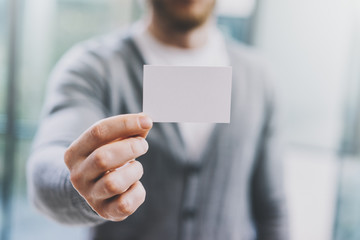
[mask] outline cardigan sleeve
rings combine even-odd
[[[65,150],[81,133],[98,120],[108,116],[106,101],[105,63],[85,45],[81,45],[71,50],[59,63],[55,69],[50,80],[42,116],[42,120],[37,132],[27,167],[28,189],[29,197],[38,210],[56,221],[67,224],[95,225],[106,221],[97,215],[73,187],[70,181],[69,172],[63,160]]]

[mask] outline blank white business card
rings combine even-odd
[[[143,92],[143,112],[149,116],[155,122],[198,122],[221,123],[230,123],[231,99],[232,77],[232,67],[226,67],[190,66],[164,66],[144,65]]]

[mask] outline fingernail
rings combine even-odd
[[[146,129],[150,129],[152,126],[152,121],[149,117],[145,116],[141,116],[139,119],[140,124],[141,128]]]

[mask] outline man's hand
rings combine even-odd
[[[87,130],[76,140],[71,145],[67,150],[65,154],[65,162],[70,171],[70,178],[74,187],[85,199],[92,208],[101,216],[106,219],[113,221],[121,221],[125,219],[130,215],[144,202],[146,193],[144,188],[139,180],[143,174],[142,164],[134,159],[146,153],[148,149],[148,145],[145,138],[152,127],[152,122],[150,118],[142,114],[130,114],[128,115],[121,115],[105,119],[95,124]]]

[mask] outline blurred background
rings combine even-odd
[[[280,120],[286,146],[285,157],[285,182],[289,204],[292,240],[360,239],[360,100],[360,0],[305,0],[299,1],[277,0],[218,0],[217,21],[222,30],[231,37],[246,44],[255,46],[271,63],[275,74],[280,106]],[[66,50],[76,43],[94,36],[125,27],[140,18],[142,11],[140,0],[0,0],[0,204],[0,228],[1,240],[34,239],[82,239],[85,233],[83,228],[58,225],[36,212],[27,200],[25,167],[31,144],[39,119],[47,79],[52,68]]]

